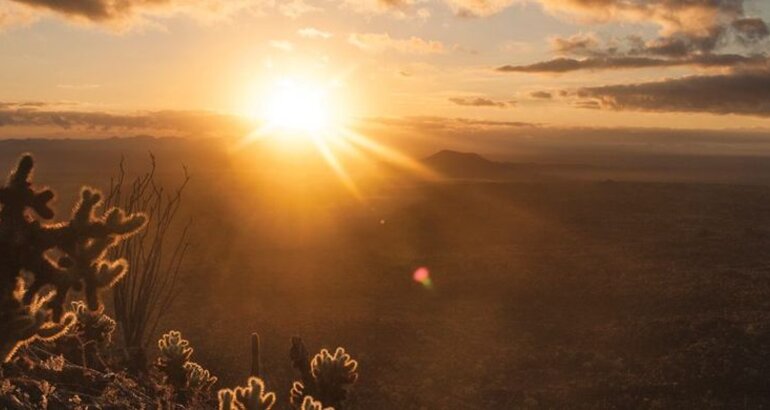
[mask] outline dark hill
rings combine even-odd
[[[466,153],[448,150],[442,150],[424,159],[423,162],[432,169],[446,176],[454,177],[477,178],[490,178],[502,176],[508,173],[509,169],[505,164],[491,161],[475,153]]]

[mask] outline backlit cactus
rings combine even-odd
[[[234,390],[228,389],[221,389],[218,394],[220,410],[271,410],[276,402],[276,397],[274,393],[267,391],[263,380],[257,377],[249,377],[246,387],[237,386]]]
[[[37,340],[53,340],[65,334],[76,322],[75,315],[71,313],[64,315],[58,323],[50,322],[48,312],[42,307],[49,301],[47,297],[37,297],[29,304],[23,304],[18,296],[18,291],[16,295],[5,301],[0,309],[0,358],[5,362],[9,361],[19,347]]]
[[[5,185],[0,188],[0,298],[0,357],[7,362],[20,346],[37,339],[52,339],[61,335],[75,323],[74,315],[64,313],[64,305],[70,290],[83,291],[89,309],[95,311],[100,308],[99,291],[110,287],[127,272],[127,263],[122,260],[113,261],[106,258],[107,251],[125,238],[139,231],[146,224],[146,217],[139,213],[127,215],[118,209],[112,209],[99,218],[95,213],[101,202],[101,195],[95,189],[83,188],[81,200],[75,207],[70,221],[56,224],[43,224],[32,216],[48,221],[55,216],[48,204],[54,197],[53,191],[46,189],[34,190],[30,181],[34,164],[32,157],[26,154],[21,159]],[[26,284],[21,272],[30,272],[32,277]],[[52,250],[60,256],[54,261],[50,256]]]
[[[338,347],[332,355],[327,349],[323,349],[309,361],[307,350],[300,338],[293,338],[290,353],[290,357],[295,368],[300,373],[301,381],[295,381],[290,391],[290,402],[296,408],[301,408],[307,396],[311,396],[325,405],[341,408],[343,403],[347,397],[349,388],[358,380],[358,364],[342,347]]]
[[[210,372],[198,364],[190,360],[194,350],[190,345],[188,340],[184,339],[179,331],[170,331],[162,336],[158,343],[160,354],[156,362],[156,367],[163,373],[165,383],[174,389],[176,402],[190,404],[207,395],[210,389],[217,380]]]
[[[316,400],[311,396],[305,396],[304,400],[303,400],[301,405],[300,410],[336,410],[332,407],[324,407],[322,403]]]
[[[72,310],[78,320],[72,329],[72,333],[76,334],[84,343],[93,343],[100,347],[104,347],[110,344],[112,340],[112,335],[117,326],[115,321],[110,317],[104,313],[104,308],[102,307],[94,311],[89,310],[85,303],[78,301],[72,302]]]
[[[187,389],[200,392],[208,392],[213,385],[217,381],[217,377],[211,375],[209,371],[198,364],[194,362],[187,362],[184,366],[186,373],[187,385]]]

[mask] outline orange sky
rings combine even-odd
[[[762,0],[412,0],[278,1],[256,0],[172,0],[63,2],[51,0],[1,0],[0,5],[0,126],[0,137],[81,135],[94,136],[132,135],[139,133],[188,136],[244,133],[259,116],[256,108],[274,83],[286,78],[330,87],[336,110],[352,121],[425,117],[526,124],[541,127],[634,127],[720,129],[770,129],[770,66],[767,59],[770,7]]]

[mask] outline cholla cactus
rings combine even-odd
[[[173,388],[178,402],[188,404],[208,395],[210,389],[217,380],[210,372],[195,362],[189,361],[194,350],[178,331],[172,331],[163,335],[158,344],[161,355],[157,360],[156,366],[165,375],[165,382]]]
[[[111,342],[113,333],[116,328],[116,322],[110,317],[104,313],[104,308],[100,307],[98,310],[92,311],[87,308],[86,304],[80,301],[76,301],[72,303],[72,309],[77,319],[77,321],[71,330],[85,343],[93,343],[100,347],[108,346]]]
[[[125,238],[139,231],[147,223],[144,214],[127,215],[117,209],[111,209],[103,217],[96,217],[95,210],[102,203],[99,192],[89,188],[83,189],[81,202],[75,207],[71,221],[57,224],[44,224],[33,218],[33,214],[44,220],[51,220],[55,214],[48,204],[54,197],[53,190],[33,190],[30,180],[34,164],[32,157],[26,154],[20,160],[15,171],[11,173],[6,185],[0,188],[0,300],[0,357],[7,362],[19,346],[37,339],[52,339],[61,335],[75,322],[74,315],[64,313],[64,305],[70,290],[84,291],[88,309],[98,310],[101,305],[99,298],[100,290],[110,287],[126,273],[128,264],[123,260],[111,261],[106,258],[107,251]],[[32,273],[32,279],[20,297],[18,291],[21,282],[24,287],[22,272]],[[56,250],[62,255],[56,262],[48,256],[50,250]],[[55,292],[44,293],[49,288]]]
[[[208,392],[213,385],[218,380],[217,377],[211,375],[209,371],[198,364],[194,362],[187,362],[184,366],[186,373],[187,385],[187,389],[198,392]]]
[[[189,360],[193,352],[193,348],[189,346],[189,341],[183,339],[181,333],[177,331],[172,331],[163,335],[158,342],[158,345],[161,355],[157,360],[157,366],[164,374],[166,378],[166,382],[178,389],[182,389],[187,383],[187,372],[184,367]]]
[[[322,349],[319,353],[315,355],[311,363],[311,373],[316,380],[321,391],[326,391],[331,392],[336,389],[341,389],[356,382],[358,375],[357,371],[358,365],[357,361],[353,360],[349,354],[345,352],[344,348],[338,347],[333,355],[326,349]],[[344,400],[344,391],[341,395],[340,400]]]
[[[323,407],[323,404],[321,402],[317,401],[311,396],[305,396],[304,400],[303,400],[301,405],[300,410],[334,410],[334,407]]]
[[[48,320],[48,313],[43,307],[50,297],[38,297],[29,304],[22,304],[17,290],[12,297],[0,306],[0,359],[5,362],[9,361],[19,347],[37,340],[54,340],[67,332],[75,323],[75,315],[70,313],[63,316],[60,322],[55,323]],[[19,281],[20,287],[23,282]]]
[[[276,397],[273,392],[266,392],[264,381],[256,377],[250,377],[246,387],[237,387],[233,390],[229,389],[223,389],[218,392],[219,406],[219,410],[271,410],[275,403]]]
[[[357,381],[358,375],[357,370],[358,364],[342,347],[338,347],[333,355],[327,349],[323,349],[309,361],[306,347],[299,338],[293,338],[290,354],[294,367],[300,372],[302,381],[294,381],[290,393],[291,404],[296,408],[302,408],[306,397],[311,396],[317,398],[321,403],[339,408],[347,397],[349,387]]]

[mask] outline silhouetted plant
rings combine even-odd
[[[290,393],[291,403],[296,407],[301,407],[305,397],[311,396],[318,400],[322,403],[340,409],[347,397],[349,388],[357,381],[358,375],[357,370],[358,364],[342,347],[338,347],[332,355],[327,349],[323,349],[310,360],[306,347],[300,338],[294,336],[289,354],[294,368],[300,373],[301,381],[294,381]]]
[[[335,410],[331,407],[324,407],[322,403],[316,400],[311,396],[305,396],[304,400],[303,400],[301,405],[300,410]]]
[[[116,322],[104,312],[103,307],[95,311],[89,310],[83,302],[79,301],[72,302],[72,309],[75,314],[77,320],[71,331],[75,334],[85,343],[90,343],[102,348],[106,347],[111,343],[113,333],[116,327]]]
[[[178,331],[171,331],[162,336],[158,343],[160,354],[156,362],[156,366],[164,374],[164,382],[174,389],[175,400],[181,403],[188,404],[196,402],[204,396],[208,395],[210,389],[216,381],[216,377],[210,375],[209,371],[205,369],[198,364],[190,360],[194,350]]]
[[[257,377],[250,377],[245,387],[240,386],[233,389],[222,389],[218,392],[219,406],[219,410],[270,410],[274,406],[276,399],[274,392],[266,392],[265,384],[263,380]]]
[[[323,349],[310,360],[307,348],[298,336],[291,339],[290,357],[293,367],[299,371],[302,381],[294,382],[289,395],[289,401],[292,407],[301,410],[327,410],[342,409],[344,402],[348,396],[348,391],[358,378],[357,369],[358,365],[342,347],[338,347],[333,355],[327,349]],[[265,385],[262,379],[255,376],[250,376],[247,387],[238,387],[234,390],[228,389],[222,389],[217,393],[221,410],[248,409],[262,410],[269,410],[275,402],[275,394],[266,392]],[[259,363],[259,336],[255,332],[252,336],[252,363]]]
[[[80,361],[84,367],[96,367],[100,369],[106,369],[107,365],[103,357],[112,342],[112,335],[116,327],[115,321],[104,313],[103,306],[94,311],[89,310],[83,302],[76,301],[72,303],[72,311],[76,317],[76,323],[72,326],[68,335],[62,341],[58,346],[62,350],[74,361],[74,349],[80,357]]]
[[[81,200],[74,208],[71,219],[67,222],[55,224],[44,224],[32,217],[32,213],[44,220],[51,220],[55,214],[48,204],[54,197],[53,191],[46,189],[34,190],[30,181],[34,163],[31,155],[24,155],[0,191],[0,321],[0,357],[7,362],[19,347],[34,340],[52,340],[64,334],[75,322],[75,314],[64,312],[64,304],[71,290],[82,291],[85,295],[86,306],[91,310],[100,310],[99,291],[111,287],[124,276],[127,270],[127,263],[124,259],[110,260],[106,255],[109,250],[131,235],[135,234],[145,225],[146,217],[140,213],[126,214],[118,208],[109,209],[101,218],[95,215],[96,210],[102,203],[101,194],[94,189],[84,188],[81,192]],[[26,281],[22,272],[31,272],[32,278]],[[54,260],[52,252],[58,253],[58,259]]]
[[[114,311],[121,328],[122,339],[127,352],[130,365],[141,371],[146,364],[146,348],[154,335],[160,320],[168,311],[177,294],[177,279],[183,262],[187,254],[189,222],[181,227],[180,233],[174,237],[172,229],[178,226],[178,211],[182,201],[182,194],[189,180],[187,170],[183,166],[184,180],[170,193],[156,178],[156,160],[151,154],[151,169],[127,183],[123,160],[121,160],[118,175],[112,179],[106,200],[108,204],[119,206],[129,211],[142,210],[152,222],[143,232],[122,243],[115,249],[115,253],[123,256],[129,261],[134,273],[116,286],[114,293]]]

